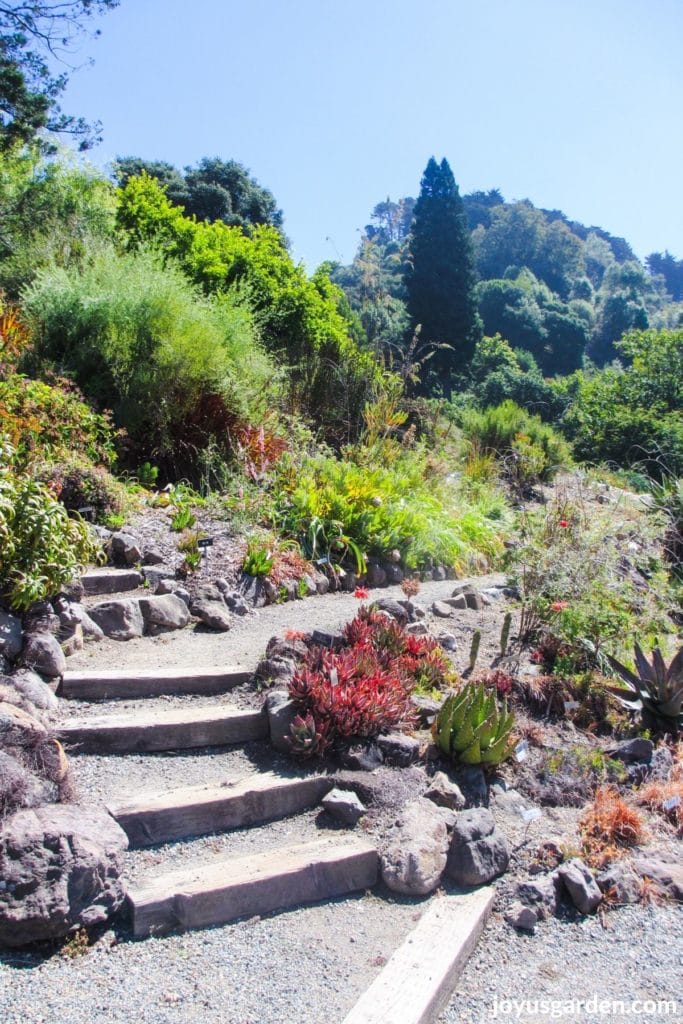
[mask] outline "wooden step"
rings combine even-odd
[[[60,697],[85,701],[94,701],[121,698],[142,698],[163,695],[176,695],[191,694],[208,695],[226,692],[250,680],[253,673],[239,668],[212,669],[192,669],[170,668],[145,670],[137,669],[128,670],[78,671],[68,671],[64,674],[59,691]]]
[[[142,585],[143,579],[141,573],[133,569],[98,568],[90,570],[83,575],[82,580],[85,594],[89,596],[118,593],[134,590]]]
[[[179,788],[163,793],[150,793],[109,803],[107,809],[127,833],[131,846],[139,847],[257,824],[294,814],[317,805],[332,787],[332,781],[322,776],[302,778],[285,778],[272,773],[261,773],[248,778],[231,780],[221,783]]]
[[[481,934],[495,899],[495,887],[487,886],[473,891],[433,898],[419,922],[346,1017],[343,1024],[433,1024],[450,997],[459,977]]]
[[[128,900],[132,910],[133,930],[136,937],[160,934],[177,929],[190,929],[222,924],[240,917],[250,917],[371,887],[377,882],[378,858],[374,845],[355,837],[343,838],[325,838],[302,844],[229,859],[216,860],[211,863],[152,877],[146,882],[128,888]]]
[[[104,754],[130,752],[148,752],[245,743],[266,738],[268,732],[267,719],[262,711],[240,710],[223,707],[205,706],[154,710],[138,710],[132,713],[71,719],[57,728],[61,741],[81,752]]]

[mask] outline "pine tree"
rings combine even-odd
[[[431,157],[422,178],[420,194],[415,206],[409,246],[410,257],[405,281],[408,299],[408,308],[414,328],[421,324],[420,346],[449,346],[436,348],[422,370],[421,389],[430,393],[440,388],[447,395],[457,375],[462,372],[481,333],[475,296],[475,275],[470,234],[463,204],[450,167],[446,159],[439,164]]]

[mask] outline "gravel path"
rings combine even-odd
[[[517,933],[503,922],[501,914],[494,912],[482,941],[468,963],[439,1024],[490,1024],[494,1021],[527,1024],[560,1019],[575,1024],[599,1020],[607,1022],[662,1021],[683,1022],[683,913],[680,907],[626,907],[607,914],[603,925],[598,917],[558,920],[542,923],[534,936]],[[535,1000],[554,1000],[566,1003],[572,1000],[591,1000],[595,995],[599,1001],[678,1000],[677,1008],[668,1013],[662,1006],[656,1013],[612,1012],[597,1015],[588,1008],[565,1005],[563,1014],[541,1013]],[[504,1000],[532,1001],[525,1009],[505,1006]]]
[[[202,629],[189,628],[157,637],[134,639],[124,643],[108,640],[88,645],[69,660],[69,669],[120,668],[196,667],[233,666],[252,670],[263,656],[268,639],[289,629],[311,631],[315,629],[338,630],[357,613],[360,602],[353,595],[337,593],[269,606],[242,617],[234,616],[231,631],[224,633],[215,633]],[[477,629],[483,631],[480,664],[496,654],[502,621],[507,608],[504,601],[500,601],[481,611],[461,610],[448,619],[439,619],[429,614],[426,621],[437,631],[453,632],[460,644],[455,659],[457,668],[466,668],[472,633]],[[434,601],[450,597],[455,587],[470,581],[466,580],[424,583],[415,601],[427,610]],[[399,585],[370,591],[369,601],[383,597],[405,599]],[[479,588],[504,585],[505,577],[499,573],[471,579]],[[121,595],[125,597],[148,595],[148,590]]]

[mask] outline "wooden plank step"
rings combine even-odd
[[[272,773],[261,773],[251,777],[226,781],[222,783],[178,788],[162,793],[150,793],[108,804],[107,809],[127,833],[131,846],[139,847],[257,824],[294,814],[317,805],[332,787],[332,781],[322,776],[299,778],[285,778]]]
[[[226,692],[235,687],[250,680],[252,675],[250,671],[236,668],[212,669],[193,669],[169,668],[163,669],[101,670],[67,671],[62,678],[59,694],[63,698],[87,701],[94,701],[118,698],[142,698],[163,695],[204,694],[208,695]]]
[[[488,886],[470,892],[434,898],[420,920],[344,1020],[343,1024],[432,1024],[448,1000],[462,971],[478,940],[492,907],[495,896],[495,887]]]
[[[121,594],[126,590],[135,590],[142,585],[142,575],[135,569],[106,569],[89,569],[81,578],[84,592],[90,597],[96,594]]]
[[[184,930],[222,924],[237,918],[265,914],[299,904],[313,902],[372,887],[377,881],[378,855],[373,845],[354,836],[347,838],[325,838],[302,844],[234,858],[218,860],[193,868],[150,877],[149,881],[128,888],[128,898],[132,913],[134,936],[139,937],[180,929]]]
[[[262,711],[241,710],[214,706],[204,706],[145,711],[140,710],[127,714],[74,718],[59,726],[58,733],[63,742],[83,753],[100,753],[147,752],[244,743],[266,738],[268,730],[266,717]]]

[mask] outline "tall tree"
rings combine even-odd
[[[0,152],[6,152],[15,146],[32,142],[40,129],[69,134],[79,140],[79,148],[86,149],[99,140],[99,124],[89,125],[84,119],[65,114],[61,111],[58,100],[67,83],[76,40],[87,31],[84,23],[95,14],[103,13],[118,6],[118,0],[0,0]],[[64,70],[56,74],[53,70],[56,64]]]
[[[426,391],[440,390],[447,393],[471,356],[481,331],[475,295],[475,275],[470,235],[463,203],[448,162],[444,158],[439,165],[432,156],[422,177],[420,194],[416,202],[409,246],[409,261],[405,279],[409,311],[414,328],[421,327],[420,340],[422,346],[435,346],[422,370],[422,388]]]

